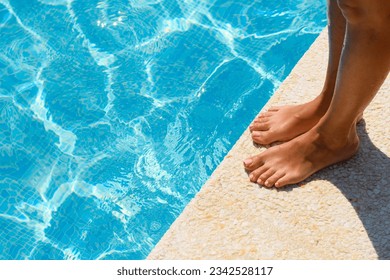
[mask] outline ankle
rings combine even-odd
[[[359,141],[356,130],[356,126],[353,126],[349,129],[330,129],[326,127],[319,125],[315,129],[318,138],[320,142],[330,150],[335,151],[341,151],[346,148],[350,148],[357,149],[358,145],[359,145]]]

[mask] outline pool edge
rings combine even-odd
[[[371,210],[363,211],[377,193],[385,192],[386,182],[375,186],[372,194],[363,188],[370,183],[370,176],[360,176],[360,171],[366,169],[365,163],[375,169],[382,154],[390,156],[389,129],[385,126],[390,120],[384,104],[389,104],[389,97],[384,93],[390,89],[390,81],[388,77],[379,93],[366,111],[364,116],[368,138],[373,147],[370,146],[349,162],[336,165],[326,169],[311,177],[297,187],[291,187],[282,191],[262,188],[255,184],[250,183],[242,165],[242,160],[261,151],[252,144],[248,130],[246,130],[192,201],[187,206],[149,255],[147,259],[375,259],[390,255],[390,248],[385,246],[384,252],[379,250],[381,243],[387,244],[385,233],[379,225],[370,225],[374,218],[370,218]],[[321,90],[327,63],[327,31],[324,30],[305,54],[266,105],[264,109],[274,105],[298,103],[312,98]],[[364,157],[364,151],[376,148],[379,154],[371,162]],[[390,207],[385,200],[379,200],[377,208],[390,215]],[[379,170],[376,175],[380,176],[384,171]],[[356,187],[353,179],[351,174],[356,177]]]

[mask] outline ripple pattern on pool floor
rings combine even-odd
[[[188,202],[196,193],[307,48],[326,24],[324,1],[306,1],[138,0],[0,0],[0,259],[144,259]]]

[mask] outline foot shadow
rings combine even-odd
[[[337,164],[321,171],[310,177],[309,180],[318,179],[327,180],[337,187],[351,203],[363,224],[376,251],[379,259],[390,259],[390,181],[389,177],[390,169],[390,158],[375,146],[371,141],[366,130],[365,122],[361,121],[358,125],[358,132],[361,142],[358,154],[349,161]]]

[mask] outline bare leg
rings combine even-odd
[[[327,112],[315,126],[307,132],[284,144],[273,147],[258,155],[244,160],[245,167],[250,173],[251,182],[257,182],[268,187],[274,186],[279,187],[299,182],[321,169],[332,164],[348,159],[355,154],[358,148],[359,141],[356,131],[356,123],[359,116],[371,101],[388,75],[390,67],[390,34],[389,30],[390,22],[390,0],[338,0],[339,5],[347,21],[345,44],[342,52],[333,99]]]
[[[340,56],[344,39],[346,22],[335,0],[328,0],[328,18],[329,54],[326,78],[321,94],[313,100],[307,103],[301,105],[293,106],[273,107],[266,112],[259,115],[250,126],[253,142],[260,144],[269,144],[276,141],[285,141],[290,140],[299,135],[307,131],[317,124],[321,117],[324,115],[328,108],[332,98],[339,64]]]

